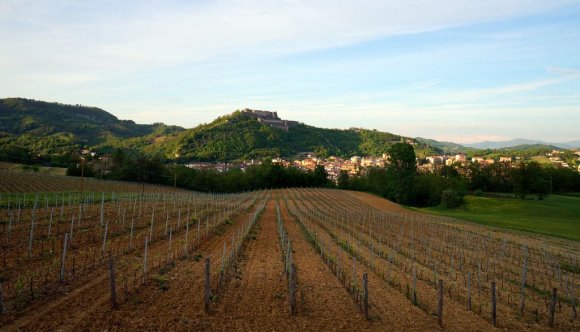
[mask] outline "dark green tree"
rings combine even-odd
[[[387,166],[387,170],[389,181],[390,197],[399,203],[408,203],[411,201],[415,188],[415,178],[417,173],[416,162],[416,157],[413,146],[409,144],[400,142],[392,145],[389,150],[389,163]]]

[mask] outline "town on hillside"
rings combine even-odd
[[[345,172],[351,177],[364,176],[369,168],[381,168],[389,164],[389,156],[386,152],[380,156],[353,156],[349,158],[343,158],[335,156],[321,157],[312,152],[303,154],[302,158],[290,159],[278,157],[270,160],[274,164],[278,164],[286,168],[293,167],[305,171],[314,171],[317,166],[323,166],[330,180],[337,181],[341,172]],[[506,155],[495,158],[476,156],[469,158],[463,153],[451,155],[434,155],[416,159],[418,172],[435,173],[444,166],[454,167],[460,174],[465,173],[470,164],[477,164],[484,167],[500,163],[510,168],[515,167],[522,159],[522,157]],[[263,160],[242,160],[244,161],[220,162],[208,162],[194,161],[183,164],[188,168],[199,170],[214,170],[218,172],[224,172],[234,168],[244,171],[248,167],[262,164]],[[575,157],[577,166],[573,166],[563,160],[564,151],[554,150],[542,156],[537,156],[557,168],[573,168],[580,173],[580,149],[573,149],[572,151]],[[94,152],[83,148],[81,155],[92,158],[91,165],[97,174],[106,174],[115,166],[110,154],[99,156]],[[271,125],[279,125],[276,113],[273,112],[274,117],[264,116],[265,121],[273,121]],[[264,114],[256,113],[265,111],[252,111],[253,115],[262,116]],[[281,120],[288,123],[282,124],[291,126],[293,121]]]

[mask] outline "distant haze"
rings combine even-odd
[[[205,1],[136,1],[2,0],[0,4],[0,97],[20,97],[100,107],[124,119],[132,119],[140,123],[162,122],[191,127],[244,107],[277,111],[280,117],[327,128],[364,127],[414,137],[418,136],[460,143],[509,140],[518,137],[527,137],[548,142],[566,142],[580,139],[580,2],[572,0],[457,0],[435,1],[410,0],[306,1],[227,0]]]
[[[576,148],[580,148],[580,140],[565,142],[556,143],[554,142],[547,142],[539,140],[521,139],[514,139],[506,141],[486,141],[477,143],[467,144],[463,145],[467,147],[472,147],[482,149],[498,149],[517,146],[527,144],[538,144],[551,145],[560,148],[567,149]]]

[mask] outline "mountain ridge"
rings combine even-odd
[[[566,142],[557,143],[540,140],[536,140],[521,138],[514,138],[514,139],[503,141],[484,141],[475,143],[463,144],[463,146],[468,147],[480,149],[493,149],[510,148],[515,147],[521,145],[534,145],[538,144],[543,145],[548,145],[563,149],[580,148],[580,140],[574,140]]]
[[[441,153],[439,149],[410,138],[386,132],[364,129],[330,129],[313,127],[290,119],[291,127],[270,126],[267,122],[239,111],[219,117],[210,123],[186,129],[161,123],[149,124],[138,124],[131,120],[120,120],[112,114],[100,108],[47,102],[21,98],[0,99],[0,151],[1,159],[12,153],[39,155],[60,155],[86,147],[105,154],[116,148],[127,148],[162,156],[167,159],[183,162],[190,161],[209,161],[275,157],[290,157],[303,152],[315,152],[321,155],[351,156],[356,155],[383,155],[393,143],[404,141],[412,142],[418,155]]]
[[[337,129],[319,128],[296,121],[278,119],[276,112],[246,110],[240,110],[218,117],[212,122],[189,128],[167,125],[163,123],[138,124],[131,120],[121,120],[114,115],[100,108],[47,102],[21,98],[0,99],[0,160],[15,154],[22,156],[67,155],[86,147],[99,153],[107,153],[116,148],[124,148],[161,156],[166,159],[179,162],[202,161],[244,160],[277,157],[290,158],[306,152],[314,152],[320,156],[331,155],[349,157],[354,155],[367,156],[379,156],[386,152],[391,144],[403,141],[412,143],[419,158],[435,154],[451,154],[464,153],[473,155],[499,152],[503,149],[519,149],[513,146],[483,150],[467,145],[418,137],[412,138],[386,132],[361,128]],[[511,143],[525,143],[521,149],[550,149],[551,145],[531,146],[530,140],[512,140]]]

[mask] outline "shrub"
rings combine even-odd
[[[451,190],[445,190],[442,192],[441,199],[441,206],[445,208],[452,208],[460,206],[463,202],[463,198],[457,191]]]
[[[476,189],[478,190],[475,190],[473,194],[475,195],[473,196],[482,197],[484,193],[481,189]]]

